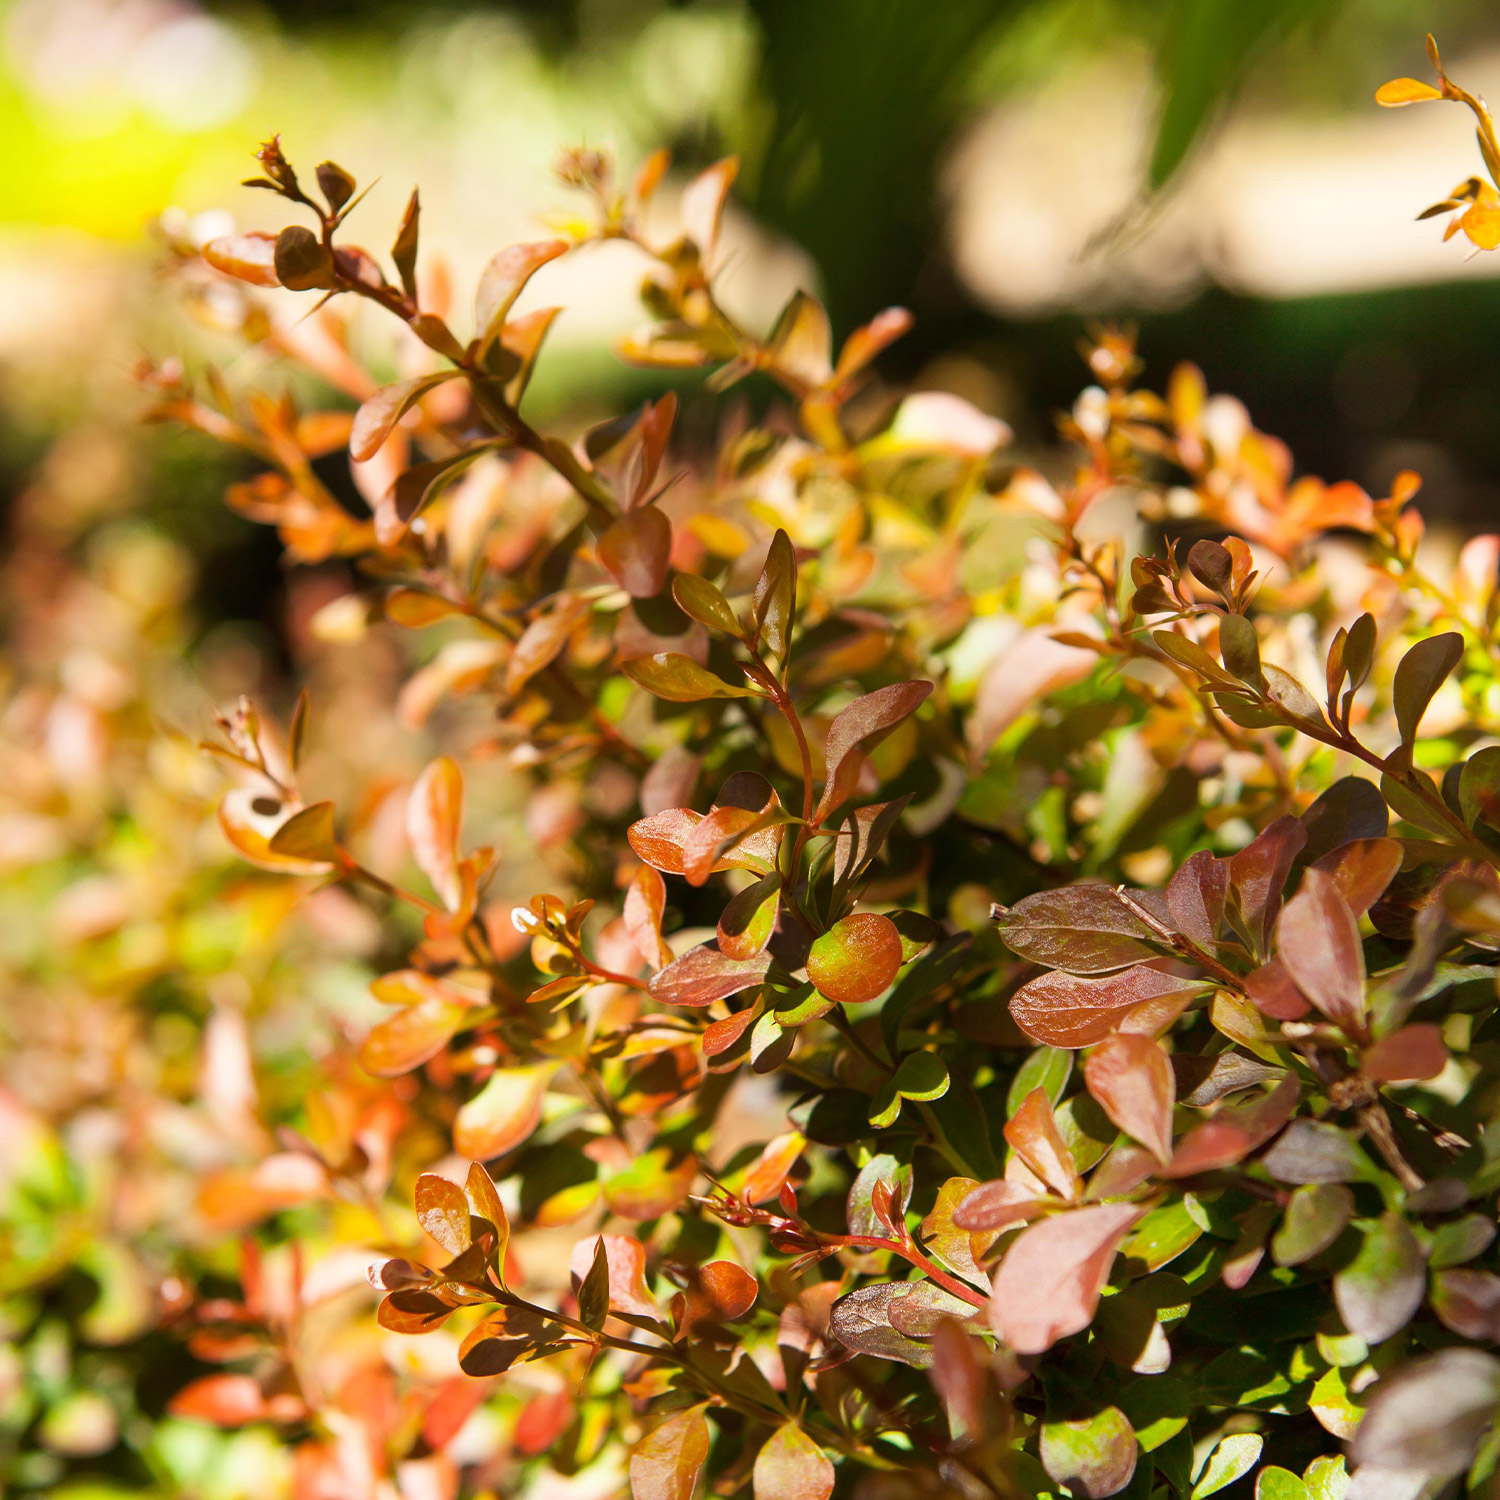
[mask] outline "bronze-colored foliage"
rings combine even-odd
[[[229,503],[279,532],[290,562],[347,565],[351,592],[319,617],[390,635],[401,720],[427,737],[410,769],[330,792],[306,751],[361,732],[315,695],[279,724],[247,702],[219,721],[219,827],[270,901],[334,894],[380,927],[379,1014],[319,1055],[303,1095],[245,1131],[264,1158],[241,1227],[297,1206],[285,1232],[381,1247],[360,1329],[426,1337],[433,1354],[369,1375],[366,1396],[303,1378],[302,1294],[266,1297],[247,1251],[242,1303],[202,1296],[175,1314],[200,1357],[231,1366],[177,1392],[174,1413],[224,1426],[272,1422],[297,1446],[305,1496],[329,1495],[354,1407],[382,1494],[521,1493],[546,1468],[666,1500],[707,1492],[792,1500],[849,1493],[1212,1495],[1262,1463],[1256,1489],[1340,1500],[1344,1440],[1364,1473],[1489,1482],[1500,1334],[1493,1012],[1500,920],[1495,539],[1471,541],[1450,578],[1429,573],[1413,474],[1382,496],[1296,474],[1286,450],[1186,365],[1152,392],[1125,329],[1091,332],[1088,387],[1059,424],[1071,465],[1054,484],[1001,452],[1009,432],[955,396],[889,393],[874,363],[911,320],[889,308],[836,347],[822,306],[801,292],[762,337],[735,322],[714,289],[732,160],[684,185],[675,234],[646,228],[665,157],[623,182],[604,153],[570,152],[561,174],[589,203],[566,237],[502,249],[482,272],[470,324],[424,261],[414,192],[384,268],[345,239],[358,185],[324,162],[312,197],[272,140],[258,180],[297,217],[280,232],[171,246],[183,282],[237,310],[241,333],[291,355],[265,299],[314,292],[326,410],[172,367],[145,373],[155,416],[196,426],[268,464]],[[556,309],[516,313],[560,258],[613,239],[643,256],[649,324],[621,352],[663,381],[639,407],[581,433],[536,426],[527,393]],[[396,321],[400,378],[380,385],[354,360],[348,330],[359,305]],[[1479,183],[1445,203],[1476,246],[1500,244],[1496,189]],[[1457,98],[1476,112],[1487,167],[1498,155],[1483,104],[1443,79],[1386,86],[1381,103]],[[1321,543],[1352,532],[1369,568],[1359,599],[1327,585]],[[1131,496],[1153,539],[1139,554],[1098,526],[1101,496]],[[772,410],[712,425],[710,396],[755,378]],[[367,514],[340,504],[314,464],[346,446]],[[476,1407],[502,1436],[478,1463],[458,1435]],[[523,788],[509,824],[490,799],[501,768]]]

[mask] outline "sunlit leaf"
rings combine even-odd
[[[1157,955],[1151,942],[1155,935],[1111,886],[1092,882],[1039,892],[1017,903],[998,918],[998,928],[1009,949],[1032,962],[1078,974],[1095,974],[1123,968]]]
[[[1451,631],[1423,638],[1410,649],[1397,666],[1393,687],[1393,700],[1402,743],[1409,746],[1415,742],[1420,722],[1432,699],[1462,658],[1464,650],[1463,636]]]
[[[1059,1340],[1086,1328],[1092,1319],[1119,1245],[1141,1215],[1141,1210],[1129,1204],[1110,1204],[1073,1210],[1025,1228],[1008,1248],[995,1275],[989,1307],[990,1322],[997,1335],[1019,1354],[1040,1354]]]
[[[1077,1048],[1101,1041],[1105,1036],[1132,1021],[1131,1029],[1152,1032],[1165,1027],[1205,985],[1201,980],[1181,978],[1141,964],[1103,977],[1081,977],[1063,973],[1044,974],[1022,986],[1011,999],[1011,1015],[1031,1039],[1053,1047]]]
[[[498,338],[514,302],[534,274],[544,265],[566,252],[569,246],[563,239],[513,245],[497,253],[487,264],[478,284],[475,301],[475,332],[482,352]]]
[[[770,965],[770,956],[763,953],[744,959],[733,958],[715,948],[705,945],[690,950],[656,974],[650,981],[651,994],[662,1003],[686,1006],[706,1006],[762,982]]]
[[[1099,1102],[1114,1124],[1148,1148],[1164,1163],[1172,1154],[1172,1110],[1175,1088],[1171,1065],[1161,1047],[1151,1037],[1132,1034],[1116,1034],[1104,1038],[1088,1055],[1083,1071],[1089,1093]]]
[[[553,1068],[549,1063],[519,1067],[498,1068],[479,1092],[459,1109],[454,1124],[454,1148],[460,1155],[476,1160],[486,1160],[506,1153],[526,1141],[540,1122],[542,1102]]]
[[[1049,1422],[1042,1425],[1039,1450],[1041,1461],[1049,1476],[1070,1494],[1092,1500],[1103,1500],[1122,1491],[1129,1483],[1136,1469],[1137,1452],[1136,1435],[1127,1417],[1116,1407],[1108,1406],[1092,1416],[1074,1421]]]
[[[825,745],[826,783],[816,812],[819,819],[846,800],[853,789],[867,754],[894,729],[911,715],[932,692],[932,683],[924,681],[912,681],[893,684],[862,696],[838,714],[830,727]]]
[[[857,912],[840,919],[833,927],[813,941],[807,959],[808,976],[823,996],[842,1004],[860,1004],[879,997],[895,977],[903,958],[900,934],[889,917],[874,912]]]
[[[413,856],[449,910],[458,910],[462,900],[462,882],[459,870],[459,841],[463,809],[463,779],[461,770],[451,758],[442,756],[429,763],[418,777],[408,797],[406,813],[406,829]]]
[[[409,378],[384,387],[362,404],[356,414],[350,436],[350,456],[355,462],[362,463],[371,460],[383,445],[396,425],[421,397],[438,386],[456,377],[460,372],[450,369]]]
[[[699,1475],[710,1452],[710,1430],[704,1414],[705,1405],[701,1404],[670,1416],[637,1443],[630,1456],[629,1471],[631,1491],[634,1500],[692,1500]]]
[[[682,653],[661,652],[623,662],[621,669],[632,681],[658,697],[676,702],[695,702],[710,699],[753,697],[758,695],[753,688],[731,684]]]

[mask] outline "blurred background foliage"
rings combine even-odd
[[[1479,0],[1182,0],[523,0],[421,5],[334,0],[201,4],[186,0],[11,0],[0,8],[0,489],[6,505],[0,782],[0,1490],[72,1496],[273,1493],[284,1457],[253,1429],[229,1436],[163,1417],[168,1397],[199,1366],[158,1324],[174,1264],[208,1288],[233,1286],[236,1164],[265,1153],[254,1119],[294,1111],[311,1062],[360,1019],[380,934],[334,897],[297,913],[268,909],[225,850],[211,819],[217,780],[192,747],[215,706],[241,690],[272,690],[293,655],[304,680],[358,712],[363,734],[338,752],[399,776],[424,761],[422,739],[380,715],[396,666],[373,641],[340,656],[308,643],[305,622],[338,580],[286,580],[273,534],[236,519],[221,504],[233,461],[192,437],[142,427],[130,370],[141,351],[222,356],[210,332],[191,331],[160,282],[151,219],[266,227],[271,204],[236,188],[256,141],[279,129],[298,162],[331,156],[377,186],[368,214],[385,225],[420,180],[426,245],[447,254],[456,285],[567,202],[549,173],[561,145],[611,142],[627,164],[665,143],[683,174],[732,150],[744,158],[726,298],[765,326],[798,283],[826,296],[839,334],[888,302],[912,307],[918,327],[893,353],[892,375],[961,393],[1017,429],[1019,457],[1035,462],[1083,376],[1075,345],[1086,316],[1138,317],[1153,377],[1191,357],[1313,472],[1383,490],[1398,468],[1421,470],[1428,518],[1470,531],[1500,503],[1500,259],[1469,260],[1412,215],[1469,167],[1473,147],[1459,110],[1381,115],[1371,95],[1387,76],[1424,72],[1420,30],[1437,31],[1452,72],[1477,89],[1500,77],[1500,11]],[[633,319],[634,272],[599,256],[552,293],[567,305],[532,398],[576,425],[651,387],[609,352]],[[264,997],[252,1041],[232,1018],[246,983]]]
[[[12,491],[60,423],[110,400],[151,316],[147,220],[172,204],[187,214],[226,209],[249,224],[267,207],[234,188],[253,141],[276,128],[296,155],[333,155],[361,175],[382,172],[370,216],[386,213],[421,178],[430,243],[445,245],[460,276],[506,239],[530,234],[558,200],[547,169],[562,142],[611,141],[627,161],[664,142],[685,171],[735,150],[745,161],[738,190],[764,234],[738,275],[770,317],[785,286],[814,280],[841,333],[878,306],[901,301],[919,315],[899,373],[957,386],[1028,434],[1044,433],[1073,388],[1079,313],[1141,316],[1151,368],[1192,356],[1216,387],[1233,387],[1310,469],[1379,487],[1404,464],[1425,469],[1430,507],[1470,522],[1492,507],[1500,393],[1482,355],[1497,304],[1491,270],[1443,247],[1412,215],[1470,155],[1462,120],[1380,116],[1370,95],[1385,76],[1421,69],[1420,28],[1436,29],[1451,61],[1480,84],[1500,66],[1500,19],[1483,0],[1439,0],[1417,15],[1401,0],[875,0],[548,0],[410,5],[331,0],[203,4],[169,0],[14,0],[0,8],[0,142],[8,168],[0,225],[0,356],[6,364],[0,462]],[[630,382],[606,353],[631,289],[603,275],[548,361],[542,399]],[[210,474],[198,485],[150,486],[198,547],[229,545]],[[223,598],[226,612],[252,608],[265,576]]]

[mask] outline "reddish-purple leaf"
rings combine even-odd
[[[1116,1126],[1148,1148],[1162,1162],[1169,1160],[1172,1150],[1172,1113],[1175,1079],[1165,1051],[1150,1037],[1132,1034],[1116,1034],[1105,1038],[1090,1052],[1083,1069],[1087,1088]]]
[[[202,1377],[180,1390],[169,1402],[169,1413],[177,1418],[208,1422],[221,1427],[237,1427],[260,1419],[266,1415],[266,1402],[257,1379],[247,1374],[219,1373]]]
[[[1017,1222],[1034,1217],[1045,1210],[1047,1204],[1024,1184],[1001,1179],[979,1185],[958,1204],[953,1213],[953,1223],[961,1229],[971,1232],[995,1231]]]
[[[625,590],[635,598],[653,598],[666,587],[672,541],[672,528],[667,516],[656,506],[648,505],[626,512],[613,522],[598,541],[597,550],[599,561]]]
[[[735,1045],[758,1017],[758,1008],[753,1005],[711,1024],[703,1031],[701,1045],[705,1056],[716,1056],[727,1051]]]
[[[1129,1204],[1108,1204],[1069,1211],[1025,1228],[1011,1244],[995,1273],[988,1313],[996,1333],[1016,1354],[1042,1354],[1060,1339],[1085,1329],[1091,1321],[1120,1244],[1143,1212]]]
[[[661,930],[666,906],[666,888],[660,873],[650,865],[643,865],[636,873],[627,889],[623,905],[622,920],[633,944],[644,962],[654,968],[663,968],[671,962],[672,954],[663,939]]]
[[[710,1449],[710,1432],[704,1413],[706,1404],[700,1404],[671,1416],[638,1443],[630,1457],[629,1471],[632,1500],[692,1500],[697,1481]]]
[[[1229,861],[1230,902],[1238,913],[1246,935],[1261,956],[1267,954],[1288,873],[1295,858],[1306,843],[1306,830],[1300,820],[1287,815],[1274,821]]]
[[[647,406],[638,426],[641,442],[639,470],[632,490],[632,503],[637,504],[649,492],[659,470],[677,411],[678,400],[675,392],[669,391],[658,402]]]
[[[570,1259],[570,1271],[575,1284],[583,1282],[589,1274],[602,1238],[606,1258],[608,1299],[610,1309],[642,1317],[662,1319],[662,1311],[646,1282],[646,1248],[640,1241],[629,1235],[608,1234],[582,1239],[575,1244]]]
[[[1330,875],[1357,920],[1371,908],[1383,893],[1400,868],[1402,861],[1402,846],[1398,840],[1380,837],[1352,840],[1331,851],[1315,862],[1313,867]]]
[[[1150,1027],[1131,1026],[1132,1030],[1164,1028],[1206,984],[1202,979],[1185,979],[1142,964],[1116,974],[1089,978],[1060,973],[1045,974],[1027,983],[1011,998],[1011,1015],[1022,1030],[1035,1041],[1055,1047],[1078,1048],[1098,1042],[1128,1021],[1145,1019],[1153,1023]]]
[[[1370,1078],[1388,1082],[1414,1081],[1435,1078],[1447,1065],[1449,1055],[1440,1027],[1434,1023],[1422,1022],[1407,1025],[1379,1040],[1363,1054],[1360,1071]]]
[[[538,1310],[528,1307],[504,1306],[488,1316],[469,1333],[459,1347],[458,1362],[464,1373],[474,1378],[501,1374],[519,1359],[529,1355],[545,1343],[550,1333],[557,1333],[556,1325],[547,1325]]]
[[[687,1283],[683,1292],[672,1300],[676,1340],[690,1337],[700,1325],[732,1322],[743,1318],[755,1304],[759,1291],[759,1282],[740,1266],[730,1261],[712,1261],[700,1267],[688,1268],[685,1273]]]
[[[877,998],[890,985],[902,963],[903,953],[899,931],[889,917],[874,912],[856,912],[840,919],[833,927],[814,940],[807,956],[807,974],[821,995],[840,1004],[860,1004]]]
[[[1438,1272],[1433,1278],[1431,1301],[1433,1309],[1444,1325],[1461,1337],[1484,1343],[1500,1343],[1500,1278],[1490,1272],[1467,1269],[1451,1269]]]
[[[633,850],[645,863],[664,873],[683,875],[685,871],[685,852],[696,828],[705,816],[687,808],[669,808],[637,821],[628,829],[627,836]],[[778,827],[765,829],[751,835],[721,856],[714,866],[715,870],[746,868],[765,874],[774,866],[780,831]]]
[[[1178,1178],[1233,1165],[1270,1140],[1285,1124],[1295,1109],[1300,1095],[1300,1088],[1296,1078],[1289,1073],[1273,1091],[1246,1105],[1222,1109],[1211,1119],[1188,1133],[1178,1145],[1163,1175]]]
[[[1222,922],[1229,877],[1229,861],[1217,858],[1206,850],[1198,850],[1174,874],[1165,891],[1169,911],[1178,930],[1201,948],[1211,950],[1217,939]]]
[[[765,813],[731,805],[718,805],[697,823],[684,842],[682,856],[682,872],[692,886],[702,886],[722,860],[750,836],[764,828],[773,834],[777,831],[774,825],[766,828],[765,817],[780,815],[768,808]]]
[[[377,1321],[380,1326],[390,1331],[408,1335],[422,1334],[441,1326],[455,1309],[454,1305],[425,1290],[415,1287],[394,1291],[382,1300],[377,1310]]]
[[[704,945],[688,951],[654,976],[649,985],[652,996],[663,1003],[685,1006],[706,1006],[761,983],[770,965],[770,956],[763,953],[747,959],[733,959],[711,946]]]
[[[1274,957],[1246,976],[1244,982],[1247,995],[1262,1014],[1278,1020],[1298,1020],[1311,1010],[1310,1004],[1287,971],[1280,957]]]
[[[1481,1441],[1493,1428],[1500,1395],[1500,1360],[1478,1349],[1455,1347],[1404,1362],[1383,1377],[1366,1399],[1368,1404],[1351,1447],[1351,1459],[1376,1480],[1366,1493],[1410,1493],[1420,1484],[1422,1493],[1468,1468]],[[1399,1476],[1393,1484],[1386,1475]]]
[[[1307,870],[1297,894],[1287,903],[1276,924],[1278,956],[1302,993],[1325,1016],[1354,1037],[1364,1034],[1366,1007],[1364,989],[1365,967],[1357,921],[1333,876],[1314,867]]]
[[[819,820],[847,799],[854,787],[866,755],[888,734],[913,713],[933,690],[930,682],[918,680],[893,684],[862,696],[838,714],[830,727],[825,744],[826,783],[815,815]]]
[[[1092,974],[1116,970],[1156,956],[1152,930],[1128,907],[1111,885],[1088,883],[1039,892],[1025,898],[999,916],[996,923],[1003,940],[1014,953],[1032,962],[1076,974]]]
[[[1079,1195],[1080,1181],[1073,1157],[1057,1126],[1051,1102],[1043,1088],[1038,1087],[1029,1093],[1004,1127],[1004,1138],[1021,1158],[1027,1168],[1059,1198],[1070,1201]]]

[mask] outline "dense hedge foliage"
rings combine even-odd
[[[665,156],[621,186],[604,155],[573,152],[561,172],[589,205],[563,238],[502,250],[480,278],[470,340],[421,261],[415,193],[389,252],[397,280],[343,237],[357,184],[330,162],[306,188],[273,140],[253,181],[298,211],[287,229],[171,246],[188,300],[215,326],[278,358],[270,374],[143,369],[155,413],[245,449],[260,468],[228,495],[314,579],[291,632],[312,692],[220,716],[218,826],[257,874],[232,874],[207,831],[204,767],[150,721],[168,699],[174,574],[145,541],[91,562],[89,660],[131,655],[130,681],[78,669],[18,688],[5,718],[14,776],[10,879],[65,894],[68,958],[34,944],[10,962],[17,988],[66,991],[77,1057],[119,1056],[49,1096],[52,1124],[128,1167],[103,1201],[47,1137],[9,1194],[10,1310],[24,1395],[12,1433],[111,1423],[105,1355],[80,1348],[61,1396],[54,1277],[76,1264],[102,1289],[82,1339],[107,1346],[159,1324],[182,1343],[164,1439],[137,1441],[164,1488],[233,1493],[183,1457],[203,1425],[280,1436],[298,1500],[479,1494],[808,1497],[1210,1495],[1251,1477],[1262,1500],[1336,1500],[1382,1496],[1488,1483],[1496,1459],[1500,1032],[1494,1002],[1500,930],[1500,536],[1475,537],[1452,556],[1426,544],[1412,473],[1385,497],[1295,474],[1290,454],[1189,366],[1150,390],[1127,330],[1098,328],[1082,349],[1092,382],[1059,424],[1066,454],[1015,464],[1004,425],[949,393],[892,394],[873,370],[910,320],[890,308],[835,347],[821,306],[800,294],[764,339],[736,325],[713,295],[731,161],[687,185],[676,238],[643,227]],[[523,414],[527,384],[557,310],[518,300],[552,260],[633,245],[652,323],[623,348],[627,360],[751,392],[711,406],[674,392],[573,436],[540,431]],[[1387,85],[1382,102],[1458,97],[1475,108],[1490,170],[1498,159],[1484,106],[1446,81]],[[1447,202],[1478,246],[1500,211],[1477,178]],[[340,501],[333,472],[346,447],[367,513]],[[391,345],[349,312],[365,302],[395,321]],[[30,1016],[34,1064],[55,1053],[56,1027]],[[286,316],[278,285],[329,305]],[[373,969],[374,1021],[351,991]]]

